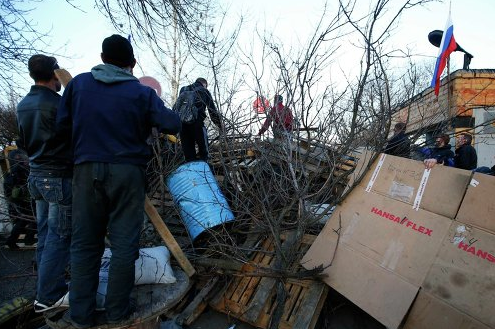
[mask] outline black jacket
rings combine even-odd
[[[403,131],[398,133],[394,135],[388,142],[384,150],[384,153],[391,155],[403,157],[408,158],[410,157],[410,142],[408,138]]]
[[[179,94],[186,90],[196,90],[197,97],[196,100],[195,105],[198,109],[198,117],[200,121],[204,122],[206,116],[206,109],[207,107],[211,119],[214,124],[220,127],[221,123],[221,119],[220,114],[217,110],[210,92],[200,82],[196,82],[190,85],[182,87]]]
[[[431,158],[435,158],[436,159],[438,164],[442,164],[447,166],[451,166],[453,165],[454,157],[454,153],[451,149],[451,145],[449,144],[442,147],[436,147],[431,149]]]
[[[59,94],[47,87],[38,85],[34,85],[17,106],[17,118],[19,134],[18,147],[25,150],[29,157],[29,165],[31,174],[37,176],[42,176],[47,175],[55,177],[68,177],[72,175],[72,163],[71,140],[66,138],[64,140],[56,130],[56,119],[57,109],[60,98]]]
[[[470,145],[463,145],[456,149],[454,161],[455,161],[455,167],[462,169],[471,170],[476,169],[477,165],[477,155],[475,149]]]

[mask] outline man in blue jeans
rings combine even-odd
[[[38,235],[36,258],[38,271],[36,299],[34,303],[35,312],[42,312],[60,306],[68,289],[65,279],[65,270],[69,260],[69,251],[71,232],[71,198],[72,157],[70,143],[70,139],[61,139],[56,130],[56,117],[60,96],[57,92],[61,90],[61,85],[54,73],[54,69],[59,69],[56,58],[43,55],[34,55],[29,59],[28,66],[29,72],[35,83],[27,94],[17,106],[17,117],[19,133],[18,147],[25,150],[29,157],[29,169],[28,186],[31,196],[35,199]]]
[[[105,246],[104,239],[107,234],[111,245],[111,256],[105,305],[106,317],[100,318],[111,325],[125,322],[133,312],[130,296],[134,284],[135,262],[139,253],[139,236],[143,224],[145,192],[145,168],[151,157],[151,150],[146,141],[153,126],[163,133],[176,134],[181,130],[180,117],[167,108],[152,88],[143,85],[131,74],[136,62],[130,42],[120,35],[113,35],[103,40],[101,57],[104,64],[96,66],[89,72],[78,75],[68,84],[61,99],[57,121],[58,127],[67,134],[66,138],[73,141],[74,154],[73,201],[73,227],[71,249],[71,261],[70,310],[64,318],[77,328],[88,328],[96,324],[96,297],[101,259]]]

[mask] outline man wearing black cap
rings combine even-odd
[[[29,92],[17,106],[17,119],[19,134],[18,147],[26,151],[29,157],[29,167],[28,188],[32,198],[35,199],[38,235],[36,258],[38,272],[37,279],[37,291],[34,306],[35,312],[42,312],[60,306],[68,289],[65,279],[65,269],[69,260],[69,251],[71,232],[71,197],[72,159],[70,139],[61,138],[56,129],[57,108],[60,98],[59,92],[62,86],[53,72],[59,68],[56,58],[38,54],[31,57],[28,62],[29,72],[35,83],[31,88]]]
[[[74,155],[73,238],[71,248],[70,319],[73,325],[79,328],[87,328],[95,324],[96,295],[101,257],[104,250],[104,238],[107,233],[111,244],[111,257],[105,306],[107,323],[121,323],[129,318],[133,311],[130,301],[130,294],[134,284],[134,265],[139,249],[139,236],[143,221],[145,190],[145,167],[151,156],[149,146],[146,142],[153,126],[163,133],[176,134],[181,130],[181,124],[179,116],[166,107],[154,90],[141,84],[131,73],[136,63],[130,41],[119,35],[113,35],[103,40],[101,57],[104,64],[98,65],[89,72],[78,75],[69,83],[61,99],[57,122],[61,130],[67,133],[67,138],[72,139]]]

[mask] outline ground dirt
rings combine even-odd
[[[0,239],[0,303],[11,300],[16,297],[23,297],[28,300],[34,300],[35,293],[36,271],[33,265],[35,252],[34,248],[23,248],[14,251],[7,248]],[[320,329],[383,329],[386,328],[335,291],[331,289],[315,328]],[[191,326],[174,326],[164,318],[160,329],[251,329],[255,327],[222,313],[207,308]],[[39,322],[28,321],[27,317],[31,317],[35,314],[30,314],[19,319],[11,328],[24,329],[50,329]]]

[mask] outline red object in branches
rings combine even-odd
[[[257,97],[253,103],[253,109],[257,112],[255,113],[261,114],[266,113],[270,108],[270,104],[268,100],[265,97],[261,96],[262,97]]]

